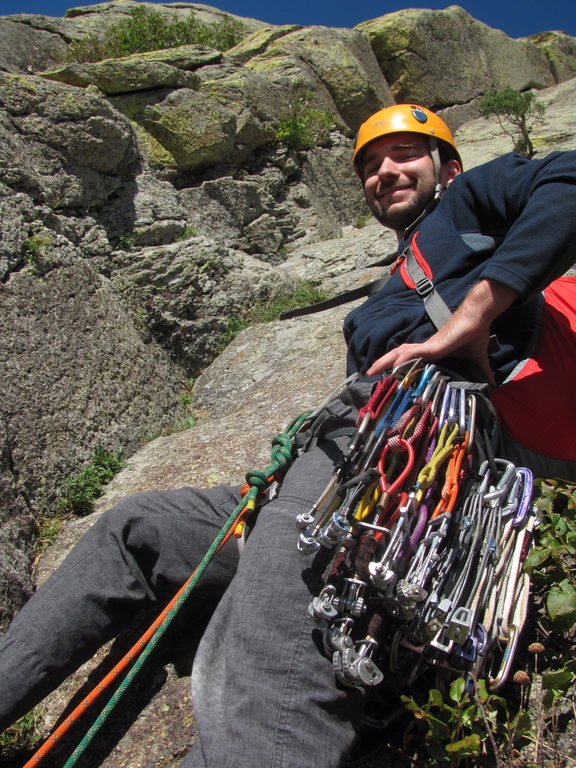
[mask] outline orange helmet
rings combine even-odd
[[[449,146],[451,155],[457,158],[462,166],[462,163],[451,132],[446,123],[437,115],[426,108],[411,104],[398,104],[379,110],[368,118],[360,127],[356,139],[353,160],[355,171],[359,171],[358,164],[363,150],[368,144],[377,139],[390,134],[404,132],[419,133],[444,143]],[[435,144],[430,147],[434,148]]]

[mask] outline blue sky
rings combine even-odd
[[[238,15],[251,17],[273,24],[295,23],[307,26],[316,25],[352,27],[358,23],[406,7],[393,2],[366,0],[359,2],[352,0],[292,0],[285,2],[274,0],[223,0],[214,6]],[[503,31],[510,37],[519,37],[558,28],[576,37],[576,2],[572,0],[543,0],[539,2],[522,0],[465,0],[459,4],[478,20]],[[29,13],[62,16],[69,7],[92,4],[63,0],[0,0],[0,14]],[[450,4],[450,0],[443,3],[429,2],[425,0],[420,7],[441,9]],[[408,2],[407,7],[413,7],[418,4]]]

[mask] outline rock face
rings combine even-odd
[[[573,38],[562,32],[554,31],[551,31],[532,36],[527,40],[534,43],[541,49],[548,59],[549,65],[557,83],[564,82],[572,78],[576,75],[576,42]]]
[[[533,133],[538,152],[576,147],[573,118],[576,60],[574,38],[553,31],[525,40],[511,40],[454,6],[443,11],[406,10],[360,24],[355,30],[270,25],[240,17],[243,39],[226,53],[198,44],[92,63],[62,63],[67,44],[128,18],[138,2],[116,0],[69,11],[64,19],[30,15],[0,17],[0,377],[2,396],[0,427],[0,629],[32,591],[31,560],[39,520],[54,513],[66,479],[88,464],[96,447],[132,456],[99,505],[99,512],[125,494],[139,489],[241,481],[246,469],[267,464],[269,439],[288,419],[321,400],[343,377],[344,351],[339,329],[349,306],[305,319],[256,326],[244,332],[221,354],[226,333],[255,306],[292,291],[304,279],[334,293],[363,283],[381,273],[378,264],[395,251],[395,237],[367,219],[362,194],[349,165],[353,136],[360,122],[374,110],[404,97],[441,109],[453,127],[467,168],[512,148],[495,121],[479,118],[476,103],[490,87],[536,88],[548,111]],[[88,765],[175,766],[194,734],[184,706],[186,664],[151,673],[145,709],[134,701],[131,718]],[[193,402],[202,419],[195,429],[142,444],[185,415],[191,377],[199,376]],[[43,559],[39,579],[52,569],[95,516],[69,522],[59,544]],[[220,9],[189,3],[153,4],[170,19],[195,15],[208,24],[224,18]],[[280,118],[313,124],[313,140],[298,148],[275,141]],[[48,720],[60,711],[71,691],[70,683],[48,704]],[[174,746],[173,754],[158,749],[160,730]],[[164,718],[166,709],[173,712],[167,726],[149,727]],[[221,434],[229,435],[223,454]]]
[[[521,90],[551,86],[555,80],[545,55],[534,42],[527,40],[511,40],[503,33],[478,22],[459,6],[452,6],[443,11],[413,9],[394,13],[360,24],[357,28],[369,37],[380,66],[398,102],[413,100],[435,109],[469,102],[492,88],[512,87]]]

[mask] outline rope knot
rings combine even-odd
[[[245,477],[248,485],[256,488],[261,492],[265,490],[269,484],[269,475],[264,472],[257,470],[251,470],[246,473]]]

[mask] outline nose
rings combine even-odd
[[[392,175],[395,176],[399,175],[398,165],[389,155],[385,155],[382,159],[379,167],[377,173],[378,177],[382,179],[386,178]]]

